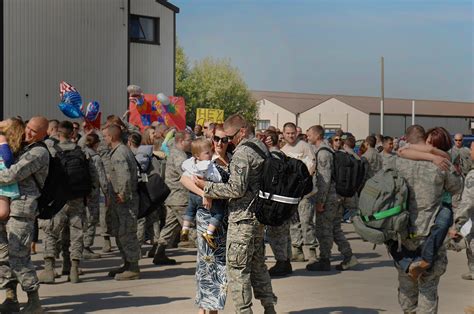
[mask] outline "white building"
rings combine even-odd
[[[3,75],[0,80],[0,118],[19,115],[25,118],[40,114],[51,118],[64,119],[65,117],[56,106],[59,102],[59,83],[64,80],[78,89],[85,103],[95,100],[101,104],[103,117],[112,114],[122,114],[128,106],[126,87],[130,84],[140,85],[145,92],[153,93],[162,92],[168,95],[173,95],[175,87],[175,63],[176,13],[180,13],[177,7],[164,0],[0,0],[0,23],[3,27],[0,37],[0,65]]]
[[[301,127],[304,131],[312,125],[322,125],[326,130],[333,131],[339,128],[352,133],[358,139],[365,138],[368,134],[380,133],[380,98],[375,97],[332,95],[260,91],[252,91],[252,96],[257,102],[259,108],[258,112],[257,129],[264,129],[271,125],[281,129],[286,122],[292,122]],[[462,102],[427,100],[415,100],[415,123],[428,128],[439,126],[444,127],[452,133],[471,134],[474,130],[474,102]],[[397,136],[404,134],[405,129],[412,124],[412,100],[389,98],[385,100],[384,113],[384,135]]]

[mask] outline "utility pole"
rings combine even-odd
[[[381,94],[380,113],[380,134],[384,135],[384,58],[382,55],[381,60]]]

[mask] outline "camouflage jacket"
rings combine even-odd
[[[376,148],[369,147],[365,153],[362,156],[366,158],[368,162],[369,166],[368,173],[368,178],[372,177],[376,173],[380,170],[382,169],[383,163],[381,155],[374,149]]]
[[[263,164],[264,160],[251,148],[242,144],[246,142],[251,142],[257,144],[263,151],[267,151],[266,146],[257,139],[254,138],[250,139],[243,139],[236,148],[229,167],[230,173],[230,180],[226,183],[219,183],[207,182],[204,191],[206,196],[215,199],[231,199],[228,206],[229,212],[229,221],[236,222],[247,220],[256,220],[251,204],[258,190],[258,183],[263,173]]]
[[[441,171],[437,166],[430,162],[426,161],[417,161],[401,158],[396,158],[396,168],[401,176],[406,180],[409,192],[408,206],[408,210],[410,214],[410,232],[420,237],[424,237],[428,235],[438,212],[442,204],[443,193],[446,191],[453,194],[459,193],[462,188],[462,178],[456,172],[452,165],[450,171]]]
[[[464,223],[466,223],[474,214],[474,170],[471,170],[466,177],[464,184],[464,189],[462,195],[461,201],[458,207],[454,211],[454,218],[456,229],[459,231]]]
[[[43,188],[48,172],[49,166],[49,152],[43,147],[36,147],[30,148],[31,144],[24,148],[23,152],[17,157],[16,162],[8,169],[0,170],[0,184],[7,185],[17,182],[19,187],[20,197],[11,201],[10,208],[10,216],[19,217],[35,218],[37,215],[37,200],[41,194],[39,189]]]
[[[337,201],[338,197],[335,188],[335,184],[332,179],[332,171],[334,164],[333,149],[324,143],[323,143],[316,147],[316,183],[317,193],[315,197],[316,204],[324,204]],[[331,152],[327,151],[328,148]]]
[[[109,184],[108,180],[102,160],[98,153],[91,149],[92,148],[85,147],[83,150],[90,162],[94,168],[98,178],[98,182],[93,185],[98,188],[100,186],[101,189],[104,194],[104,195],[108,195],[108,184]]]
[[[186,206],[188,202],[189,192],[180,182],[181,177],[183,173],[182,167],[182,163],[187,159],[186,153],[176,148],[172,148],[170,151],[170,156],[167,158],[165,172],[165,182],[169,188],[171,192],[165,202],[166,205],[179,206]]]
[[[449,152],[451,156],[451,160],[457,162],[457,159],[459,159],[459,163],[463,174],[465,176],[468,174],[471,169],[473,165],[473,162],[471,158],[471,152],[469,148],[465,147],[460,148],[454,147],[453,146]]]
[[[394,154],[387,154],[384,152],[381,153],[382,159],[382,167],[384,170],[391,169],[395,168],[395,159],[398,157]]]
[[[138,198],[137,186],[138,182],[138,167],[134,156],[130,149],[125,144],[120,144],[110,151],[110,180],[114,194],[120,194],[124,197],[124,201],[127,202],[132,201]]]

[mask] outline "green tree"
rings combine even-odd
[[[207,58],[195,63],[193,67],[189,70],[188,64],[182,48],[177,49],[176,83],[177,87],[177,95],[185,97],[186,103],[186,119],[188,125],[194,125],[196,118],[196,108],[207,108],[224,109],[225,118],[235,113],[239,113],[245,116],[249,121],[254,122],[257,114],[257,107],[256,102],[252,99],[246,84],[237,68],[233,67],[228,59],[219,59]]]

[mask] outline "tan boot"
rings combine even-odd
[[[78,283],[80,282],[79,275],[79,271],[78,267],[79,265],[79,260],[72,260],[72,262],[70,270],[69,281],[72,283]]]
[[[108,253],[112,251],[111,241],[109,236],[105,236],[104,239],[104,244],[102,250],[103,253]]]
[[[5,301],[1,304],[0,305],[0,313],[6,313],[19,312],[20,310],[20,305],[17,298],[17,285],[18,284],[15,283],[11,284],[7,284],[6,289],[6,297]]]
[[[124,261],[124,265],[118,268],[114,269],[108,273],[108,276],[113,278],[118,274],[122,273],[127,270],[129,269],[130,264],[126,261]]]
[[[55,283],[55,273],[54,269],[55,265],[55,259],[53,258],[46,258],[44,259],[45,263],[44,270],[42,271],[38,274],[38,278],[40,283],[48,284],[52,284]]]
[[[44,312],[41,306],[39,298],[38,291],[33,291],[35,292],[27,292],[28,296],[28,301],[25,307],[19,312],[21,313],[25,313],[32,314],[32,313],[36,314],[40,314],[44,313]]]
[[[140,279],[140,272],[138,264],[138,262],[130,262],[129,264],[129,268],[123,272],[115,275],[115,280],[120,281],[133,280]]]
[[[302,262],[306,261],[302,247],[292,247],[292,256],[291,261],[296,262]]]

